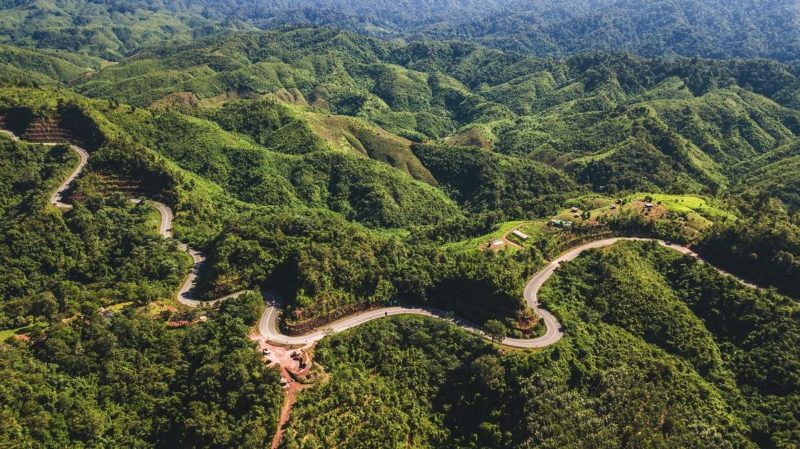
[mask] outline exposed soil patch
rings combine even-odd
[[[276,432],[272,444],[272,449],[278,449],[293,407],[297,400],[298,393],[311,385],[303,383],[308,376],[312,363],[312,358],[310,350],[313,345],[308,345],[298,349],[293,349],[271,344],[262,339],[258,332],[254,331],[249,337],[258,343],[258,349],[262,354],[265,362],[269,366],[279,369],[282,383],[285,394],[285,399],[281,410]]]
[[[644,201],[637,200],[633,202],[633,208],[642,214],[652,219],[663,219],[667,217],[668,211],[666,207],[662,205],[658,204],[649,203],[645,203]],[[647,204],[651,204],[651,207],[646,207]]]
[[[523,246],[522,246],[514,241],[509,239],[513,232],[517,231],[524,225],[518,225],[509,230],[508,232],[503,235],[502,239],[505,243],[506,245],[519,249],[523,249]]]

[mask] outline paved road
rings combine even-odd
[[[154,201],[149,202],[159,211],[161,218],[159,228],[159,234],[166,238],[172,238],[172,223],[174,216],[173,211],[167,206],[162,203]]]
[[[316,342],[331,334],[350,329],[372,320],[399,315],[419,315],[447,319],[468,331],[488,338],[484,332],[471,323],[460,319],[450,319],[442,312],[434,309],[394,307],[375,309],[346,317],[329,324],[308,334],[300,336],[288,336],[281,333],[278,327],[280,309],[276,302],[269,302],[259,323],[259,331],[262,337],[271,343],[286,345],[304,345]],[[640,238],[610,238],[584,244],[567,251],[551,262],[531,278],[524,289],[524,297],[527,303],[543,319],[546,331],[543,336],[531,339],[523,339],[507,338],[502,341],[503,345],[514,348],[531,349],[543,348],[557,343],[564,335],[561,325],[553,314],[543,308],[538,299],[538,292],[547,280],[553,275],[560,264],[574,259],[586,250],[606,247],[623,240],[636,241],[656,241],[663,246],[696,258],[702,262],[699,256],[688,248],[677,245],[670,245],[660,240]],[[737,278],[740,282],[748,286],[755,287]],[[730,275],[722,270],[718,270],[721,274]]]
[[[190,248],[186,244],[180,243],[179,248],[186,252],[192,257],[193,263],[188,274],[177,293],[176,296],[179,302],[189,307],[212,307],[221,302],[238,296],[244,293],[244,291],[237,292],[214,300],[204,301],[194,299],[194,291],[198,282],[198,278],[199,272],[206,259],[202,253]],[[148,201],[147,203],[153,206],[160,214],[159,234],[166,238],[172,238],[172,222],[174,218],[174,213],[170,207],[162,203],[155,201]]]
[[[446,314],[435,309],[419,308],[391,307],[369,310],[352,315],[330,323],[308,334],[300,336],[289,336],[282,334],[278,328],[278,320],[280,313],[280,309],[277,303],[268,303],[258,325],[261,336],[271,343],[282,345],[300,346],[316,342],[331,334],[340,332],[360,325],[370,321],[390,316],[403,315],[417,315],[447,319]],[[472,332],[483,333],[474,326],[465,322],[459,322],[460,326]],[[457,322],[451,319],[450,321]]]
[[[472,323],[461,319],[448,317],[443,311],[430,308],[391,307],[375,309],[348,316],[328,324],[306,335],[298,336],[288,336],[281,333],[277,324],[280,313],[280,309],[276,302],[269,302],[259,323],[259,331],[263,338],[275,344],[292,345],[304,345],[316,342],[333,333],[337,333],[376,319],[399,315],[417,315],[433,317],[448,320],[468,331],[489,338],[486,334]],[[663,246],[695,258],[704,263],[698,254],[688,248],[677,245],[670,245],[660,240],[640,238],[609,238],[580,245],[562,254],[534,275],[525,286],[524,297],[528,305],[543,319],[546,331],[543,336],[531,339],[505,338],[501,344],[511,347],[528,349],[543,348],[557,343],[563,336],[563,329],[555,316],[542,307],[538,299],[538,292],[544,284],[554,273],[561,263],[572,260],[579,256],[583,251],[610,246],[622,240],[637,241],[656,241]],[[200,253],[181,243],[180,248],[188,252],[193,260],[193,265],[176,296],[181,303],[190,307],[211,307],[225,300],[239,296],[246,291],[241,291],[210,301],[201,301],[193,299],[193,291],[197,284],[198,273],[206,258]],[[89,155],[85,150],[72,144],[71,147],[80,157],[79,165],[62,184],[51,199],[51,203],[58,207],[67,209],[73,206],[62,202],[64,194],[86,165]],[[172,222],[174,215],[170,207],[158,202],[149,201],[160,212],[159,234],[166,238],[172,238]],[[730,276],[749,287],[757,288],[722,270],[717,269],[723,275]],[[18,141],[18,137],[4,129],[0,131]],[[142,200],[132,200],[137,203]]]
[[[71,185],[81,172],[87,163],[88,162],[89,154],[83,149],[75,145],[70,145],[70,148],[78,154],[80,158],[79,164],[53,195],[50,200],[51,204],[63,209],[71,209],[72,205],[64,203],[65,196]]]
[[[69,145],[71,149],[77,153],[80,159],[78,165],[68,177],[64,181],[50,198],[50,204],[62,209],[70,209],[74,206],[64,203],[65,196],[71,185],[84,168],[88,161],[89,155],[83,148],[75,145]],[[10,131],[6,130],[0,130],[0,133],[5,134],[15,141],[20,141],[19,137]],[[57,145],[60,143],[43,143],[40,145],[51,146]]]
[[[190,307],[211,307],[222,301],[238,295],[239,293],[220,298],[213,301],[202,301],[194,299],[194,291],[198,282],[198,275],[201,268],[206,259],[203,254],[188,247],[188,245],[182,243],[178,245],[181,250],[186,252],[192,257],[193,263],[184,281],[176,294],[176,297],[180,303]],[[174,216],[172,209],[168,206],[162,203],[155,201],[146,202],[152,206],[160,213],[159,234],[165,238],[172,238],[172,223]]]
[[[190,248],[186,244],[181,244],[180,248],[188,253],[193,258],[193,266],[177,293],[177,297],[180,302],[191,307],[210,307],[220,302],[238,296],[244,292],[239,292],[211,301],[200,301],[193,299],[193,293],[197,283],[199,271],[206,258],[200,253]],[[80,162],[73,172],[67,177],[50,199],[50,203],[62,209],[71,209],[72,205],[64,203],[65,194],[84,168],[88,161],[89,155],[84,149],[74,145],[69,146],[80,156]],[[147,201],[159,211],[161,217],[159,227],[159,234],[166,238],[172,238],[172,222],[174,215],[170,207],[155,201]],[[0,130],[0,133],[7,135],[16,141],[20,141],[19,137],[7,130]],[[131,201],[137,204],[143,201],[136,199]],[[58,143],[45,143],[43,145],[55,145]]]

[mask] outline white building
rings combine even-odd
[[[526,234],[518,230],[515,230],[511,233],[515,236],[524,241],[528,240],[530,237]]]

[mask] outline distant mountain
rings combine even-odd
[[[551,173],[563,173],[596,191],[658,190],[703,193],[762,190],[782,173],[782,185],[770,190],[796,208],[794,184],[799,177],[780,169],[780,163],[800,141],[800,76],[794,67],[764,60],[720,61],[695,58],[646,58],[597,54],[572,56],[563,60],[525,56],[473,45],[442,42],[395,44],[353,33],[306,27],[286,32],[253,32],[211,37],[188,45],[166,46],[141,53],[72,83],[74,89],[91,97],[116,99],[141,107],[180,103],[212,105],[225,99],[272,97],[290,105],[292,120],[337,146],[383,161],[431,185],[445,185],[454,200],[477,211],[497,208],[512,211],[512,200],[530,207],[543,196],[573,188]],[[268,147],[278,145],[270,131],[231,125],[227,128],[246,133]],[[483,180],[479,185],[465,185],[460,178],[466,171]],[[530,172],[551,179],[541,186],[524,176]],[[481,148],[480,152],[441,149],[440,146]],[[763,176],[757,179],[743,175],[762,169]],[[518,170],[495,170],[490,167],[525,167]]]
[[[223,30],[238,29],[266,29],[287,26],[329,26],[387,38],[469,40],[504,49],[540,55],[561,56],[584,51],[625,51],[647,56],[681,55],[714,58],[771,58],[785,61],[800,60],[800,6],[793,0],[569,0],[557,2],[541,0],[378,0],[266,0],[189,0],[182,2],[143,0],[97,2],[85,0],[67,0],[55,3],[39,0],[2,0],[0,4],[0,43],[78,51],[115,60],[144,47],[159,44],[167,39],[186,41]]]
[[[573,0],[563,2],[527,1],[518,0],[503,10],[475,20],[426,30],[426,35],[475,39],[492,46],[542,55],[565,54],[586,51],[627,51],[646,56],[678,55],[717,58],[741,58],[762,57],[783,60],[795,60],[800,58],[800,3],[790,0]]]

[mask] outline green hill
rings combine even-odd
[[[561,263],[539,294],[543,305],[558,317],[564,338],[535,352],[501,349],[442,320],[401,317],[376,321],[324,339],[307,353],[314,358],[309,379],[285,379],[289,398],[298,393],[280,448],[797,448],[800,357],[797,301],[800,270],[800,65],[762,59],[703,59],[696,57],[767,56],[787,60],[796,54],[796,11],[787,1],[579,0],[564,2],[501,0],[416,0],[182,1],[0,0],[0,127],[23,137],[21,142],[0,134],[0,362],[0,447],[264,447],[271,444],[283,397],[278,372],[256,348],[256,321],[264,310],[264,292],[281,304],[277,325],[286,332],[322,331],[338,317],[391,305],[434,308],[512,337],[543,335],[544,325],[523,298],[525,282],[557,255],[580,243],[613,236],[661,238],[691,246],[708,264],[652,243],[626,242]],[[69,192],[69,210],[51,207],[47,199],[77,161],[69,146],[25,143],[36,139],[69,141],[88,150],[90,159]],[[189,308],[174,296],[191,268],[186,246],[201,252],[195,298],[210,300],[250,290],[210,308]],[[174,211],[174,239],[159,236],[153,202],[162,202]],[[641,54],[583,53],[590,45]],[[714,266],[764,288],[748,288]]]
[[[224,126],[253,134],[254,140],[270,146],[263,147],[246,138],[246,134],[230,134],[214,122],[174,112],[151,113],[141,110],[131,113],[121,111],[109,116],[142,143],[159,151],[182,167],[217,184],[242,201],[258,205],[321,208],[333,210],[349,218],[374,227],[403,227],[415,224],[432,224],[459,214],[457,207],[444,195],[436,189],[382,163],[360,156],[353,151],[345,152],[329,149],[304,121],[295,121],[293,125],[285,126],[276,121],[273,125],[281,128],[280,140],[273,139],[259,131],[241,128],[248,123],[256,123],[260,126],[270,126],[257,111],[237,115],[229,108],[213,113]]]
[[[587,254],[561,268],[542,292],[545,301],[559,316],[568,333],[562,344],[535,354],[501,353],[475,337],[422,318],[401,318],[371,323],[322,342],[317,353],[331,380],[302,394],[284,440],[283,448],[319,447],[338,442],[395,448],[412,442],[417,446],[472,447],[616,448],[625,445],[670,447],[791,447],[797,439],[792,409],[798,390],[798,327],[793,317],[798,311],[797,303],[773,293],[756,293],[692,260],[653,245],[627,243]],[[348,422],[369,422],[343,434],[340,429]],[[367,409],[355,405],[364,401],[375,405]]]
[[[631,52],[648,56],[682,55],[715,58],[770,58],[787,61],[796,60],[800,54],[796,27],[800,14],[791,0],[647,0],[568,0],[559,2],[507,0],[433,2],[421,0],[382,1],[360,0],[313,0],[260,2],[252,0],[191,0],[177,3],[151,0],[131,0],[123,3],[82,0],[60,1],[6,1],[0,5],[3,40],[14,45],[53,48],[96,55],[115,60],[148,46],[156,46],[165,41],[187,42],[194,38],[227,29],[266,29],[290,26],[330,26],[385,38],[467,40],[506,50],[544,55],[566,55],[588,51]]]
[[[219,114],[222,126],[251,136],[258,144],[282,147],[278,141],[310,130],[336,147],[354,150],[394,166],[431,185],[442,181],[409,150],[409,142],[392,134],[423,142],[442,140],[494,149],[500,153],[539,161],[570,173],[578,182],[600,191],[635,190],[714,193],[728,189],[738,178],[733,167],[795,141],[800,130],[800,115],[792,107],[797,104],[798,80],[789,67],[764,61],[725,62],[682,59],[642,59],[630,56],[581,55],[559,62],[451,43],[395,44],[326,29],[297,29],[287,32],[248,33],[214,37],[197,44],[172,46],[144,53],[103,70],[78,87],[86,95],[120,98],[143,107],[170,95],[191,95],[194,108],[214,108],[228,101]],[[241,122],[244,110],[254,118],[258,108],[264,108],[265,129],[255,129],[256,124]],[[265,95],[283,102],[286,106],[247,105]],[[225,98],[240,98],[238,107]],[[283,134],[288,125],[296,131]]]

